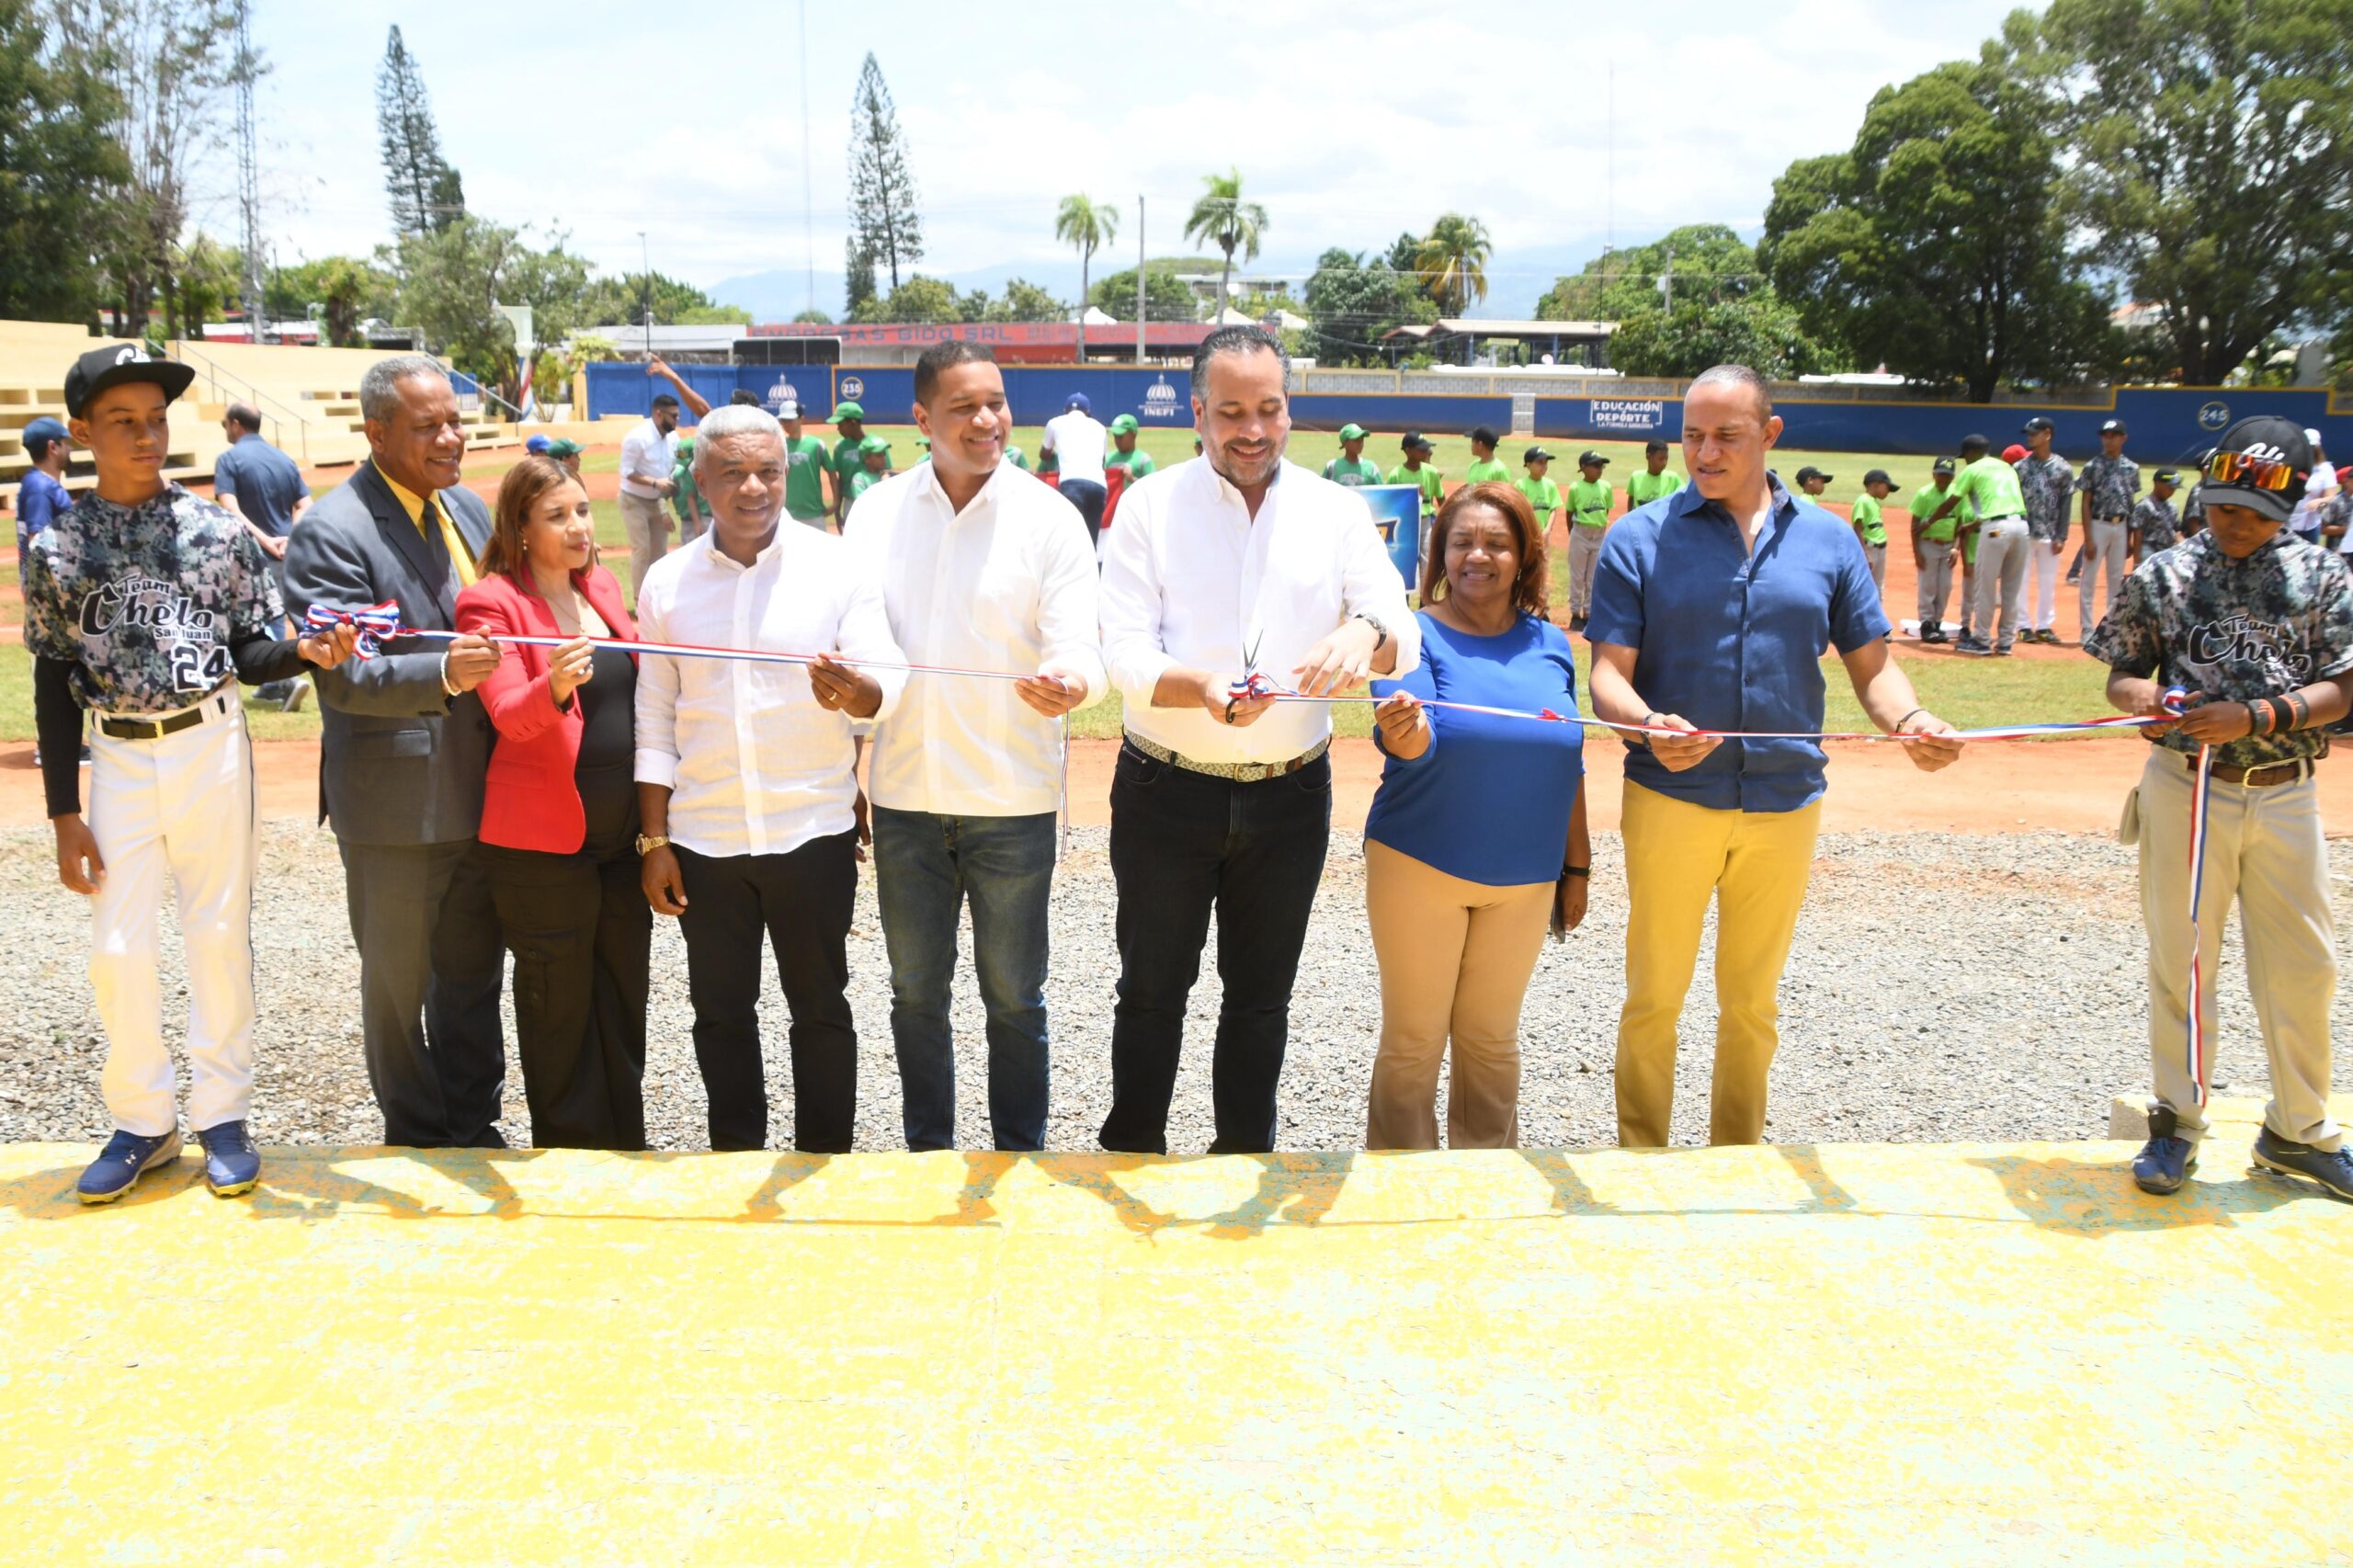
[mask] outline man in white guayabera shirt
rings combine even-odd
[[[672,524],[665,503],[675,490],[676,450],[674,437],[680,417],[678,398],[665,392],[654,398],[650,415],[624,437],[620,460],[619,497],[631,554],[632,597],[641,597],[652,565],[667,552]]]
[[[1188,1002],[1213,909],[1217,916],[1222,998],[1213,1055],[1214,1153],[1270,1150],[1290,998],[1328,838],[1331,801],[1328,707],[1235,689],[1251,675],[1317,696],[1415,667],[1420,639],[1398,574],[1361,496],[1283,459],[1290,427],[1288,364],[1278,340],[1258,326],[1213,330],[1194,357],[1191,402],[1205,456],[1152,475],[1126,494],[1103,553],[1102,630],[1108,673],[1125,699],[1125,731],[1111,792],[1110,858],[1119,894],[1117,937],[1122,966],[1113,1030],[1113,1102],[1099,1139],[1110,1150],[1163,1153]]]
[[[642,886],[655,913],[677,917],[687,953],[696,1057],[708,1092],[710,1141],[715,1151],[765,1147],[768,1115],[757,1012],[763,942],[771,947],[790,1020],[789,1038],[795,1093],[794,1146],[806,1153],[847,1153],[854,1132],[858,1042],[847,991],[847,938],[856,898],[856,723],[887,717],[904,686],[904,656],[891,637],[879,585],[842,537],[796,525],[781,528],[789,471],[781,426],[760,407],[715,408],[698,429],[695,478],[713,517],[705,534],[654,563],[640,591],[635,610],[643,641],[815,656],[806,665],[645,653],[640,655],[635,719]]]
[[[956,1073],[949,1014],[961,908],[970,898],[976,976],[986,1016],[989,1123],[996,1150],[1042,1150],[1049,1099],[1049,1043],[1045,1006],[1050,902],[1062,784],[1062,716],[1107,694],[1098,642],[1097,567],[1082,517],[1068,500],[1003,459],[1012,423],[1002,374],[986,347],[953,341],[926,350],[914,373],[915,420],[931,444],[931,460],[874,485],[855,501],[845,534],[881,580],[892,636],[913,665],[1019,674],[1018,682],[915,672],[875,739],[869,783],[880,917],[892,967],[892,1027],[902,1082],[904,1138],[914,1151],[955,1147]]]

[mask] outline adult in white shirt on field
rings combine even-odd
[[[678,398],[665,392],[653,400],[650,417],[633,428],[623,439],[620,462],[620,499],[631,561],[631,592],[641,597],[652,565],[668,551],[672,520],[665,502],[675,490],[676,454],[673,437],[680,418]]]
[[[853,722],[887,718],[907,678],[894,665],[905,662],[889,631],[880,585],[840,536],[780,524],[787,472],[782,428],[763,408],[733,405],[714,410],[699,427],[694,476],[711,510],[712,527],[689,546],[654,563],[635,609],[642,640],[817,655],[806,665],[642,653],[635,713],[642,886],[655,913],[678,917],[686,945],[696,1054],[708,1094],[711,1147],[722,1150],[765,1147],[768,1115],[757,1016],[763,937],[771,945],[787,1006],[796,1106],[793,1146],[808,1153],[847,1152],[855,1121],[857,1040],[848,1000],[846,941],[855,900],[858,824]]]
[[[1084,520],[1090,544],[1098,537],[1108,494],[1104,463],[1109,437],[1107,427],[1092,417],[1090,399],[1081,392],[1069,396],[1064,413],[1045,423],[1041,437],[1041,454],[1053,454],[1059,472],[1058,490],[1074,506]]]
[[[986,1014],[989,1119],[996,1150],[1042,1150],[1049,1106],[1049,1041],[1044,996],[1049,958],[1049,912],[1062,782],[1062,716],[1107,694],[1098,641],[1096,562],[1080,516],[1069,502],[1002,459],[1012,425],[1002,374],[986,347],[946,342],[924,352],[914,373],[915,422],[931,442],[931,460],[871,487],[856,502],[845,537],[875,562],[893,637],[913,664],[1024,673],[1018,683],[915,673],[875,738],[869,786],[880,917],[892,967],[892,1028],[902,1081],[904,1132],[913,1151],[955,1147],[956,1073],[949,1012],[961,909],[970,897],[974,969]]]
[[[1117,938],[1122,963],[1112,1039],[1113,1102],[1099,1138],[1108,1150],[1163,1153],[1187,1006],[1214,909],[1223,991],[1213,1054],[1214,1153],[1270,1150],[1290,999],[1328,839],[1331,802],[1329,708],[1233,691],[1247,674],[1317,696],[1415,667],[1421,641],[1400,579],[1361,495],[1283,460],[1290,427],[1288,364],[1278,340],[1258,326],[1233,326],[1209,334],[1193,360],[1192,405],[1205,456],[1149,476],[1123,496],[1119,527],[1104,550],[1101,592],[1104,646],[1110,676],[1125,699],[1125,734],[1111,790],[1110,860],[1118,890]]]

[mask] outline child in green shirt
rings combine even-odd
[[[1875,585],[1884,590],[1887,538],[1883,519],[1883,503],[1892,489],[1893,481],[1884,470],[1872,469],[1864,476],[1864,493],[1856,499],[1850,510],[1850,523],[1863,545]]]
[[[1629,511],[1679,491],[1687,481],[1667,466],[1670,449],[1665,440],[1653,438],[1645,444],[1645,471],[1630,477],[1627,491]]]
[[[1473,483],[1488,482],[1512,483],[1510,473],[1495,457],[1499,437],[1491,427],[1481,426],[1468,433],[1473,459],[1466,471],[1465,483]]]
[[[1587,449],[1578,459],[1581,478],[1570,483],[1564,499],[1570,520],[1569,547],[1571,631],[1583,630],[1588,613],[1595,574],[1615,494],[1602,475],[1608,460],[1597,451]]]
[[[1943,617],[1952,584],[1956,551],[1955,537],[1961,518],[1958,509],[1930,522],[1946,499],[1956,466],[1950,458],[1939,458],[1934,465],[1931,482],[1915,492],[1910,502],[1912,551],[1915,559],[1920,642],[1938,645],[1949,642],[1943,628]],[[1969,625],[1969,608],[1964,597],[1963,626]]]
[[[1400,441],[1405,460],[1389,472],[1385,483],[1392,484],[1411,484],[1418,487],[1421,494],[1421,515],[1425,526],[1434,519],[1436,509],[1443,495],[1442,477],[1428,461],[1433,450],[1432,444],[1418,432],[1407,432]]]
[[[1552,453],[1540,447],[1531,447],[1524,452],[1525,477],[1514,482],[1516,487],[1529,501],[1535,516],[1538,537],[1542,539],[1548,536],[1553,516],[1563,505],[1563,492],[1557,483],[1547,477]]]

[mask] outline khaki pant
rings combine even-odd
[[[1864,548],[1868,565],[1875,586],[1883,592],[1885,584],[1887,546],[1883,544],[1872,544],[1866,542]]]
[[[1597,563],[1607,528],[1573,524],[1569,530],[1570,608],[1574,617],[1588,615]]]
[[[2094,520],[2087,526],[2079,590],[2079,617],[2082,640],[2087,642],[2120,591],[2128,540],[2128,525],[2122,520]]]
[[[2337,974],[2325,851],[2315,781],[2253,787],[2215,780],[2211,789],[2200,928],[2207,1076],[2213,1077],[2217,973],[2224,926],[2234,901],[2238,904],[2247,974],[2273,1086],[2265,1121],[2277,1135],[2325,1149],[2339,1147],[2342,1134],[2326,1111],[2331,1078],[2330,1008]],[[2149,943],[2150,1040],[2156,1100],[2176,1112],[2179,1135],[2197,1142],[2207,1129],[2188,1060],[2190,758],[2153,746],[2137,794],[2141,894]]]
[[[1981,527],[1978,549],[1978,582],[1975,601],[1975,635],[2002,650],[2009,650],[2019,629],[2021,588],[2027,574],[2029,553],[2036,546],[2022,518],[2012,517],[1988,522]]]
[[[1978,619],[1977,590],[1978,568],[1972,547],[1962,547],[1961,570],[1960,608],[1962,628],[1961,635],[1965,639],[1984,633],[1990,636],[1990,631],[1982,626]]]
[[[1547,930],[1554,883],[1497,887],[1459,879],[1380,843],[1366,841],[1368,913],[1380,971],[1383,1023],[1370,1090],[1367,1148],[1374,1150],[1426,1150],[1439,1147],[1434,1105],[1440,1065],[1453,1045],[1446,1144],[1453,1148],[1512,1148],[1518,1145],[1517,1105],[1520,1074],[1519,1020],[1523,998]]]
[[[1628,882],[1627,995],[1620,1021],[1616,1076],[1620,1142],[1628,1147],[1665,1147],[1670,1132],[1679,1016],[1691,982],[1711,897],[1717,909],[1715,979],[1718,1012],[1709,1141],[1715,1144],[1758,1142],[1766,1118],[1768,1072],[1778,1045],[1778,989],[1809,878],[1821,812],[1820,801],[1790,813],[1708,809],[1629,782],[1624,785],[1621,827]]]
[[[631,596],[633,603],[653,564],[667,552],[673,520],[664,499],[636,496],[624,491],[619,496],[631,553]]]
[[[1923,540],[1917,545],[1921,565],[1917,574],[1917,614],[1924,630],[1933,628],[1941,629],[1944,612],[1949,597],[1956,551],[1953,542]]]

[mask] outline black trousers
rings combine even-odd
[[[1086,527],[1091,544],[1097,540],[1108,499],[1108,487],[1103,483],[1074,479],[1060,481],[1057,491],[1078,509]]]
[[[1289,1003],[1328,844],[1332,778],[1327,756],[1283,778],[1242,784],[1181,769],[1122,744],[1112,785],[1109,858],[1118,892],[1116,935],[1121,963],[1112,1036],[1113,1099],[1098,1140],[1108,1150],[1164,1154],[1188,994],[1196,982],[1212,910],[1218,927],[1217,966],[1223,988],[1212,1056],[1213,1153],[1271,1151],[1277,1129],[1277,1086],[1287,1047]]]
[[[514,956],[514,993],[518,1052],[531,1119],[531,1142],[537,1147],[642,1151],[646,1147],[642,1088],[645,1059],[652,915],[642,889],[634,844],[624,842],[565,855],[484,846],[483,851],[506,949]]]
[[[794,1148],[807,1153],[846,1153],[851,1148],[856,1109],[857,1038],[847,994],[847,937],[854,909],[856,876],[855,831],[811,841],[785,854],[712,858],[676,846],[687,904],[679,921],[687,949],[696,1054],[709,1099],[710,1141],[713,1150],[756,1150],[766,1146],[767,1107],[756,1010],[763,937],[772,950],[790,1016],[789,1046],[795,1094]]]
[[[361,1013],[366,1064],[390,1145],[416,1147],[503,1147],[498,1129],[505,1063],[498,1001],[505,963],[499,927],[479,846],[472,839],[435,845],[374,846],[340,841],[350,926],[361,962]]]

